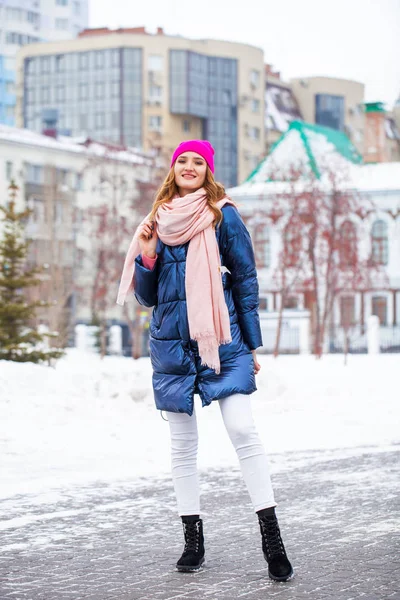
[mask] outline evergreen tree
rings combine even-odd
[[[57,349],[46,349],[45,341],[46,335],[41,333],[32,326],[37,309],[46,305],[42,301],[28,302],[25,290],[40,284],[40,279],[36,276],[43,270],[38,268],[29,268],[27,264],[27,258],[29,243],[24,240],[24,224],[31,211],[27,210],[17,212],[15,204],[18,188],[12,181],[9,187],[9,200],[6,207],[0,206],[0,215],[2,219],[2,232],[0,236],[0,360],[9,360],[19,362],[32,362],[36,363],[58,358],[64,354],[63,350]]]

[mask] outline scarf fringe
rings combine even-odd
[[[199,350],[199,355],[201,359],[201,365],[214,370],[216,374],[220,374],[220,363],[218,349],[219,345],[228,344],[232,341],[231,337],[221,340],[217,340],[215,333],[208,331],[191,335],[191,339],[197,342]]]

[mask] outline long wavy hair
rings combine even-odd
[[[223,214],[220,208],[216,207],[217,202],[226,196],[225,189],[223,185],[215,180],[214,176],[208,165],[207,166],[205,180],[202,187],[206,190],[207,202],[210,209],[214,214],[215,218],[213,222],[214,228],[221,223],[223,219]],[[170,201],[179,194],[179,189],[175,182],[175,178],[174,167],[172,167],[168,173],[164,181],[157,192],[150,215],[150,220],[154,220],[158,209],[161,205]]]

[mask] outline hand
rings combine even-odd
[[[256,350],[252,350],[251,352],[252,352],[254,364],[254,374],[257,375],[261,368],[261,366],[258,361],[257,358]]]
[[[155,222],[148,220],[139,226],[138,235],[138,239],[141,251],[143,253],[150,258],[155,258],[156,254],[156,248],[158,239],[157,230],[157,226]]]

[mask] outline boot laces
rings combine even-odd
[[[270,557],[278,555],[282,555],[286,556],[284,545],[281,537],[278,523],[276,519],[272,519],[260,517],[260,521],[262,536],[264,542],[265,548],[269,556]]]
[[[200,522],[186,523],[183,524],[184,530],[185,543],[184,552],[194,551],[196,554],[199,550],[200,534]]]

